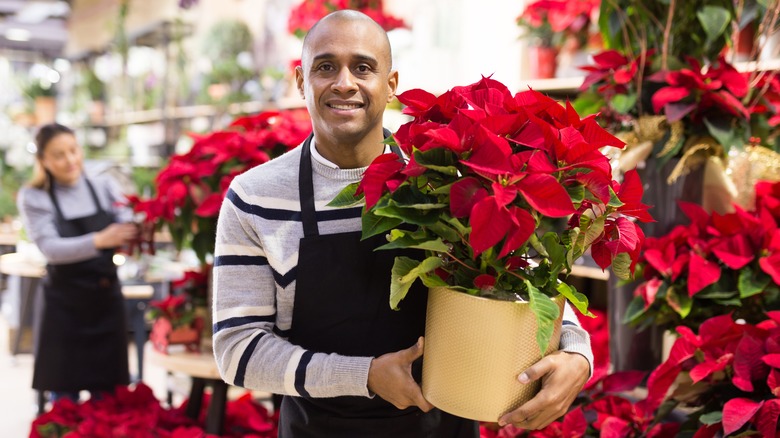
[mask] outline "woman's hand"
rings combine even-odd
[[[119,247],[132,241],[138,236],[139,230],[137,225],[133,223],[113,223],[102,230],[93,234],[93,243],[97,249],[103,249]]]

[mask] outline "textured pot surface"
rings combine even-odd
[[[540,390],[540,382],[522,384],[516,379],[522,371],[542,358],[536,340],[536,320],[528,304],[481,298],[443,288],[432,288],[429,293],[423,364],[422,390],[426,399],[443,411],[462,417],[481,421],[494,422],[503,414],[515,409],[533,397]],[[553,298],[561,310],[547,353],[555,351],[559,346],[562,313],[565,300],[564,296]]]

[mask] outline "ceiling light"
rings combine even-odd
[[[13,41],[24,42],[29,41],[31,37],[31,33],[29,30],[22,28],[7,28],[4,34],[6,39]]]

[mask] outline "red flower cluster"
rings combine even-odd
[[[711,312],[719,303],[723,314],[735,308],[723,307],[728,305],[739,307],[766,296],[770,290],[777,291],[780,284],[780,198],[780,183],[761,182],[756,185],[756,209],[748,212],[735,205],[735,212],[722,215],[716,213],[708,214],[698,205],[680,202],[680,207],[690,220],[691,224],[677,226],[667,234],[658,238],[648,237],[645,242],[641,263],[645,265],[644,276],[646,280],[636,290],[637,299],[643,307],[632,317],[638,319],[658,316],[667,305],[682,318],[692,318],[686,325],[694,326],[702,322],[694,317],[697,310]],[[711,300],[706,305],[693,303],[692,298]],[[752,307],[737,313],[747,318]]]
[[[190,243],[201,260],[213,250],[216,221],[222,201],[233,178],[250,168],[263,163],[299,145],[311,131],[311,121],[305,108],[285,111],[270,111],[237,119],[226,129],[203,135],[191,134],[195,141],[189,153],[171,157],[170,162],[156,177],[156,196],[150,200],[132,196],[128,197],[135,211],[145,215],[145,221],[159,226],[166,223],[178,248],[186,241]]]
[[[438,97],[422,90],[409,90],[397,98],[408,107],[403,111],[416,119],[402,126],[394,136],[397,143],[411,159],[406,166],[390,154],[379,157],[367,170],[357,192],[365,194],[367,209],[371,209],[385,192],[392,192],[409,178],[421,175],[427,168],[417,162],[413,152],[423,153],[433,149],[445,149],[456,156],[460,174],[449,190],[451,215],[456,218],[469,218],[473,229],[469,237],[473,258],[503,241],[498,257],[505,257],[526,243],[536,227],[537,215],[556,218],[571,215],[570,225],[575,228],[589,212],[603,213],[602,209],[616,197],[615,209],[621,213],[605,217],[599,233],[592,239],[594,260],[605,270],[620,253],[627,253],[635,262],[643,237],[641,229],[623,216],[632,216],[646,222],[653,219],[645,212],[649,207],[641,203],[642,186],[635,172],[630,171],[622,185],[612,180],[611,168],[607,158],[598,148],[605,146],[623,147],[622,143],[598,125],[594,118],[581,119],[570,105],[564,107],[540,93],[533,91],[522,92],[513,97],[503,84],[488,78],[470,86],[456,87]],[[583,188],[588,192],[575,209],[570,189]]]
[[[288,31],[299,38],[303,38],[305,35],[317,21],[328,14],[337,10],[351,9],[360,11],[369,16],[387,31],[398,28],[403,28],[408,27],[403,20],[387,14],[383,13],[383,0],[303,0],[299,5],[292,9],[288,21]]]
[[[561,32],[565,31],[578,32],[585,30],[591,21],[593,14],[597,13],[600,4],[600,0],[537,0],[527,5],[524,10],[518,18],[518,20],[524,20],[529,26],[536,27],[542,27],[546,21],[550,25],[552,32]]]
[[[709,319],[702,324],[697,335],[688,327],[678,327],[679,337],[672,348],[669,359],[651,373],[648,382],[648,399],[660,404],[674,382],[679,381],[680,373],[687,373],[694,388],[699,381],[704,383],[694,397],[689,396],[684,403],[692,407],[703,407],[696,438],[711,438],[721,433],[725,436],[740,431],[756,431],[765,437],[774,437],[777,433],[777,424],[780,413],[780,339],[780,311],[767,312],[769,318],[754,325],[734,323],[731,315],[722,315]]]
[[[739,72],[721,56],[715,63],[703,68],[698,60],[691,58],[686,59],[690,67],[677,70],[660,72],[647,79],[668,84],[653,94],[652,99],[653,110],[660,115],[662,108],[670,123],[679,120],[688,115],[693,123],[701,121],[703,114],[713,111],[718,112],[724,111],[733,116],[747,120],[750,116],[748,111],[741,101],[748,93],[747,75]]]
[[[142,383],[137,383],[134,389],[127,387],[118,387],[113,394],[106,394],[99,400],[91,399],[78,405],[69,399],[61,399],[54,403],[52,409],[34,420],[31,427],[30,438],[44,438],[65,436],[69,438],[106,437],[141,438],[153,437],[166,438],[198,438],[217,437],[205,433],[202,427],[209,399],[208,394],[204,395],[203,410],[198,422],[185,416],[186,402],[178,408],[167,409],[161,406],[150,388]],[[264,407],[253,401],[251,394],[247,393],[240,398],[227,403],[223,438],[249,437],[266,438],[276,437],[278,418],[270,415]]]

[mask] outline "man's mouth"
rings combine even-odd
[[[358,103],[348,104],[339,104],[331,103],[327,105],[333,109],[342,110],[352,110],[361,108],[363,105]]]

